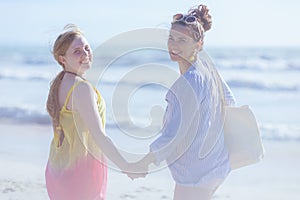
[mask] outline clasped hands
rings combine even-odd
[[[127,176],[133,180],[139,178],[145,178],[148,173],[149,164],[153,162],[154,162],[154,156],[152,153],[148,153],[145,157],[141,159],[141,160],[134,163],[129,163],[126,170],[122,172],[126,174],[127,174]]]

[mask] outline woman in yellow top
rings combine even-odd
[[[54,137],[51,146],[49,158],[45,172],[47,189],[50,199],[59,200],[100,200],[105,199],[107,180],[107,168],[105,159],[103,153],[111,160],[124,172],[133,171],[133,165],[127,162],[119,153],[109,138],[105,135],[105,103],[100,94],[92,85],[83,78],[86,71],[91,67],[92,57],[92,51],[88,42],[80,30],[75,25],[68,25],[65,30],[56,40],[53,49],[54,59],[64,68],[52,82],[47,102],[47,110],[51,117],[54,131]]]

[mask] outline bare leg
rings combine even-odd
[[[174,195],[173,200],[211,200],[213,196],[213,195],[217,189],[221,184],[224,180],[225,179],[216,179],[218,180],[214,180],[208,183],[198,187],[186,186],[181,185],[177,184],[175,186]]]
[[[211,200],[213,195],[213,191],[212,189],[196,187],[188,187],[176,184],[174,194],[173,200]]]

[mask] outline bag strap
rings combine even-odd
[[[69,99],[71,95],[74,90],[81,82],[85,82],[84,79],[83,81],[79,81],[74,84],[70,89],[67,94],[65,102],[63,106],[63,109],[66,109],[67,105],[69,101]]]
[[[205,60],[206,63],[207,61],[207,67],[212,74],[214,79],[215,78],[216,79],[216,83],[221,96],[221,98],[223,105],[226,105],[226,103],[224,89],[221,76],[218,71],[215,67],[211,60],[208,56],[207,54],[208,59]]]
[[[224,89],[222,79],[218,71],[215,69],[215,71],[217,78],[216,76],[217,82],[217,87],[218,87],[220,91],[221,97],[223,104],[224,105],[226,105],[226,103]]]

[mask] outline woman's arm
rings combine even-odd
[[[199,121],[203,114],[200,111],[201,103],[205,98],[205,92],[202,87],[203,83],[201,77],[196,73],[192,72],[179,78],[174,84],[167,94],[166,99],[168,103],[166,114],[166,119],[162,129],[162,135],[156,140],[151,144],[150,149],[155,158],[154,162],[158,165],[161,161],[167,159],[169,163],[176,160],[184,153],[185,153],[192,143],[196,135],[199,127]],[[154,157],[149,155],[149,158]]]
[[[155,163],[157,166],[162,161],[169,157],[173,150],[170,146],[177,133],[177,130],[180,123],[180,109],[176,103],[176,101],[173,96],[173,94],[169,93],[167,100],[168,103],[165,115],[165,117],[162,130],[161,131],[161,136],[156,139],[150,146],[150,152],[146,158],[147,161],[151,161]],[[151,157],[153,159],[148,159]]]
[[[231,90],[228,85],[222,77],[221,78],[222,82],[223,86],[222,86],[223,88],[224,96],[226,103],[226,105],[235,106],[236,104],[236,100]]]
[[[129,164],[121,155],[110,139],[106,135],[104,129],[102,125],[102,120],[100,115],[98,111],[96,94],[93,88],[90,84],[86,82],[82,82],[75,88],[72,96],[73,102],[73,109],[77,111],[85,124],[89,130],[92,136],[96,143],[104,154],[123,171],[127,172],[130,166]]]

